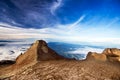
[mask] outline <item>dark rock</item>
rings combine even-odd
[[[14,64],[15,62],[16,61],[9,60],[2,60],[1,62],[0,60],[0,65]]]

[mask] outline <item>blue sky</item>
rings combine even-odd
[[[75,43],[82,42],[103,43],[120,44],[120,31],[119,33],[120,27],[120,0],[23,0],[0,0],[0,39],[44,39],[48,41],[54,41],[71,42]]]

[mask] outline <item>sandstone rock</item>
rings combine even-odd
[[[114,48],[106,48],[102,53],[106,55],[107,56],[115,57],[119,57],[120,55],[120,49]]]
[[[117,62],[115,61],[120,62],[120,49],[114,48],[106,48],[103,52],[102,54],[105,54],[107,57],[109,61],[115,62]]]
[[[120,62],[120,57],[108,57],[108,60],[114,62]]]
[[[108,60],[107,59],[105,54],[102,54],[94,52],[89,52],[86,59],[93,60],[104,61]]]
[[[114,48],[106,48],[102,53],[90,52],[88,53],[87,58],[88,59],[94,60],[93,59],[95,60],[104,61],[120,62],[120,49]]]

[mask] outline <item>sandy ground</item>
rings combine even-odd
[[[19,71],[13,76],[5,78],[3,79],[6,80],[120,80],[120,63],[103,62],[99,61],[87,60],[83,61],[69,60],[61,60],[55,61],[56,60],[52,61],[41,61],[32,66],[29,67],[25,69],[23,69]],[[8,72],[10,71],[9,69]],[[9,68],[10,70],[10,67]]]

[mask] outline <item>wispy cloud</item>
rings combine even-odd
[[[105,27],[109,24],[104,25],[100,25],[94,26],[94,25],[92,26],[92,24],[94,24],[92,20],[91,24],[90,26],[88,23],[91,21],[89,21],[84,24],[81,22],[87,17],[86,15],[82,15],[78,20],[73,23],[64,25],[62,24],[55,24],[55,26],[46,28],[36,29],[31,28],[27,29],[26,28],[22,28],[15,26],[9,25],[11,24],[0,23],[0,39],[25,39],[29,38],[44,39],[50,40],[50,39],[52,40],[66,42],[71,42],[75,43],[84,42],[90,42],[95,43],[99,42],[101,43],[105,43],[120,44],[120,39],[119,34],[120,36],[119,30],[117,29],[112,28],[112,31],[111,28]],[[115,23],[116,21],[116,19],[112,21]],[[110,24],[109,26],[111,26]],[[118,19],[117,20],[118,22]]]
[[[0,39],[18,39],[31,38],[41,38],[39,39],[46,38],[52,38],[55,36],[47,33],[46,34],[46,29],[31,29],[33,28],[29,29],[21,28],[14,26],[10,26],[12,25],[2,23],[1,25],[0,23]]]
[[[69,26],[69,27],[71,30],[73,26],[74,27],[78,25],[79,23],[80,25],[80,23],[85,17],[85,15],[82,15],[78,20]]]
[[[57,8],[61,6],[62,0],[56,0],[56,2],[54,2],[50,9],[51,12],[54,16],[55,14],[55,10],[56,12]]]
[[[110,27],[114,24],[118,22],[120,20],[117,16],[116,18],[112,20],[109,24],[106,25],[106,27]]]

